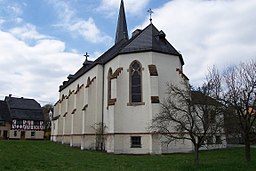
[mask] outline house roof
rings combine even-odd
[[[7,96],[6,95],[5,100],[8,105],[10,111],[10,115],[12,119],[19,119],[38,120],[44,120],[44,119],[41,106],[40,105],[40,104],[33,99],[22,98],[18,98]]]
[[[0,121],[11,121],[10,113],[7,103],[5,101],[1,101],[0,99]]]
[[[207,95],[202,93],[203,92],[197,91],[192,91],[191,93],[191,97],[194,104],[209,105],[221,105],[221,103],[211,97]]]
[[[41,107],[39,103],[33,99],[29,99],[21,97],[21,98],[12,97],[8,96],[6,96],[5,99],[6,103],[7,102],[10,109],[14,108],[17,109],[32,109],[39,110],[37,109],[41,110]]]
[[[13,119],[19,119],[34,120],[44,120],[44,119],[43,115],[42,110],[32,110],[26,109],[28,110],[20,109],[10,109],[11,117]]]
[[[184,62],[180,53],[167,41],[165,33],[163,31],[159,31],[151,22],[145,29],[141,31],[137,31],[140,32],[132,38],[129,42],[121,51],[121,53],[132,53],[148,51],[152,51],[169,54],[179,56],[182,64],[183,66]]]

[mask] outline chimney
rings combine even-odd
[[[142,30],[140,29],[136,29],[136,30],[132,32],[132,37],[134,37],[139,34]]]
[[[12,94],[9,94],[9,97],[12,97]]]

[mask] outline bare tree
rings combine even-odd
[[[45,138],[49,139],[50,138],[51,128],[51,121],[49,115],[50,110],[52,113],[53,111],[53,105],[51,104],[47,104],[42,107],[42,108],[44,119],[44,124]]]
[[[96,145],[95,143],[95,149],[97,150],[104,151],[105,149],[105,138],[104,133],[105,135],[105,129],[106,131],[107,127],[104,123],[100,122],[99,123],[95,123],[92,127],[95,131],[95,139],[96,137],[95,141]]]
[[[192,90],[189,84],[185,80],[181,85],[183,86],[177,86],[173,84],[168,84],[168,94],[167,98],[163,101],[162,106],[161,112],[154,117],[152,121],[151,130],[165,137],[168,143],[177,140],[183,139],[191,141],[194,147],[195,159],[194,157],[195,164],[199,164],[199,148],[202,147],[209,137],[218,136],[222,135],[223,131],[223,106],[217,101],[210,97],[210,95],[217,95],[216,89],[218,91],[219,82],[217,82],[213,79],[211,79],[211,75],[208,77],[209,81],[200,88],[195,91]]]
[[[223,95],[222,100],[226,102],[227,106],[233,111],[233,117],[237,119],[240,126],[240,132],[244,140],[245,146],[245,155],[246,161],[250,161],[251,159],[250,145],[253,138],[255,138],[255,130],[254,125],[256,117],[256,61],[252,60],[246,63],[241,63],[240,65],[236,66],[229,67],[223,74],[224,82]]]

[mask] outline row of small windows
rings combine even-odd
[[[142,102],[142,66],[140,62],[136,60],[132,62],[129,67],[129,88],[130,100],[129,98],[130,103],[137,103]],[[110,68],[108,72],[108,100],[111,100],[111,81],[112,69]]]

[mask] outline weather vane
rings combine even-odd
[[[86,52],[84,56],[86,57],[86,61],[88,61],[89,54]]]
[[[149,10],[146,11],[149,13],[150,20],[150,23],[152,23],[152,14],[154,13],[150,7]]]

